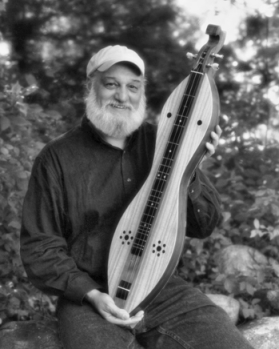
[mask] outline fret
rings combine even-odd
[[[182,120],[183,122],[187,122],[188,118],[188,116],[181,114],[177,114],[177,119],[175,122],[179,121],[178,120]],[[181,119],[178,119],[179,118]]]
[[[160,197],[158,196],[150,195],[149,198],[149,200],[155,203],[155,204],[159,204],[160,202]]]
[[[143,240],[145,239],[146,241],[145,237],[147,238],[150,231],[150,229],[148,230],[143,230],[139,228],[138,229],[138,233],[137,231],[136,237],[139,237],[139,239]]]
[[[194,70],[191,70],[191,73],[199,74],[203,76],[204,74],[205,73],[198,72]]]
[[[152,226],[150,226],[152,225],[146,222],[141,221],[140,223],[139,230],[143,233],[149,233],[149,230],[150,232]]]
[[[150,218],[154,218],[154,215],[149,215],[151,214],[144,213],[143,216],[146,217]]]
[[[143,252],[143,248],[133,247],[132,246],[131,253],[132,254],[138,256],[136,257],[141,257]]]
[[[149,209],[146,205],[146,208],[144,212],[144,215],[150,216],[154,217],[154,216],[156,213],[156,208],[154,207],[149,207]]]
[[[163,176],[161,178],[160,174],[157,174],[157,179],[158,177],[161,181],[166,182],[167,178],[167,177],[163,172]]]
[[[173,142],[170,141],[167,143],[173,145],[178,146],[180,144]]]
[[[161,197],[162,193],[162,192],[158,190],[152,188],[151,193],[152,196],[155,197],[156,197],[157,192]],[[155,194],[153,194],[154,191]]]
[[[175,121],[174,126],[181,126],[182,123],[184,126],[187,120],[187,117],[185,116],[178,116],[178,117]]]
[[[151,228],[151,224],[147,223],[141,221],[140,224],[139,229],[143,229],[144,232],[147,228],[148,229],[150,230]]]
[[[143,251],[144,247],[145,244],[139,244],[135,242],[133,244],[133,248],[138,249]]]
[[[141,238],[137,236],[134,241],[134,243],[138,243],[138,242],[142,245],[146,243],[148,236],[148,234],[145,239],[141,239]]]
[[[163,163],[165,162],[163,160],[159,167],[158,174],[159,172],[162,173],[169,174],[171,169],[171,166],[169,166]],[[173,159],[168,159],[171,160]]]
[[[152,203],[148,202],[147,203],[147,207],[157,209],[159,206],[157,203],[151,202]]]
[[[190,98],[195,98],[195,95],[191,95],[191,94],[184,93],[183,96],[192,97]]]
[[[175,159],[168,158],[165,156],[163,157],[162,166],[163,166],[167,167],[171,169],[171,164],[170,165],[166,164],[165,161],[167,162],[171,162],[172,163],[174,160]]]
[[[161,164],[159,170],[159,171],[163,172],[168,175],[170,174],[171,168],[170,166],[164,165]]]

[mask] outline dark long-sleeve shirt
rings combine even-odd
[[[107,287],[107,267],[110,243],[118,221],[148,175],[152,164],[155,145],[156,129],[153,125],[145,124],[130,137],[124,150],[114,147],[102,140],[87,119],[83,119],[82,124],[48,144],[37,157],[33,167],[28,189],[24,202],[21,236],[21,257],[29,278],[35,286],[45,292],[57,295],[62,295],[76,302],[80,303],[87,292],[95,288]],[[202,238],[209,235],[220,218],[220,213],[217,193],[200,170],[197,170],[195,180],[190,184],[187,211],[187,236]]]

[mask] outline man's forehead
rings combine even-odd
[[[141,83],[143,82],[143,78],[142,75],[139,75],[135,73],[132,69],[124,64],[120,63],[114,65],[109,69],[103,72],[99,72],[101,77],[104,78],[119,80],[124,80],[136,82]]]

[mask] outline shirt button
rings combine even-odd
[[[128,177],[127,182],[131,182],[131,179],[129,178]]]
[[[191,193],[194,193],[194,190],[192,190]]]
[[[200,209],[198,209],[197,211],[199,214],[200,210]]]

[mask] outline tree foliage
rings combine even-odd
[[[189,72],[191,65],[185,58],[186,51],[194,51],[194,39],[201,33],[194,18],[187,17],[177,8],[173,0],[144,0],[139,2],[132,0],[20,0],[0,2],[0,17],[2,12],[0,27],[3,37],[11,43],[12,55],[0,58],[0,218],[0,315],[1,321],[36,318],[51,315],[55,309],[55,298],[43,295],[28,282],[19,257],[19,236],[22,204],[35,156],[45,144],[78,122],[83,113],[83,88],[86,65],[92,53],[107,45],[122,44],[134,49],[145,59],[147,67],[147,93],[150,116],[157,113],[172,90]],[[214,258],[215,252],[230,244],[242,244],[254,247],[266,255],[278,260],[279,250],[279,136],[278,108],[279,104],[278,79],[278,48],[277,41],[279,8],[275,8],[275,16],[267,18],[260,14],[247,17],[237,41],[223,48],[224,59],[216,78],[222,107],[221,124],[223,131],[222,141],[214,157],[204,162],[203,168],[220,193],[222,202],[224,220],[211,237],[203,241],[195,240],[187,241],[183,257],[186,262],[186,268],[179,271],[184,278],[206,291],[230,294],[240,299],[244,317],[260,316],[267,309],[260,309],[254,297],[255,291],[262,288],[275,289],[278,285],[271,270],[270,280],[230,279],[219,275]],[[235,293],[234,283],[238,283],[240,292]]]
[[[20,0],[8,2],[6,19],[7,23],[6,36],[11,39],[20,71],[33,74],[39,83],[49,92],[50,85],[53,93],[49,94],[50,100],[63,98],[80,99],[86,65],[93,52],[97,51],[104,46],[118,44],[125,45],[135,50],[145,59],[147,66],[149,105],[156,111],[160,110],[162,103],[181,77],[181,70],[186,73],[188,66],[185,62],[185,53],[173,35],[186,37],[190,34],[187,26],[181,22],[186,20],[179,13],[172,0],[145,0],[138,2],[131,0],[94,0],[90,1],[86,0],[57,1],[53,0]]]

